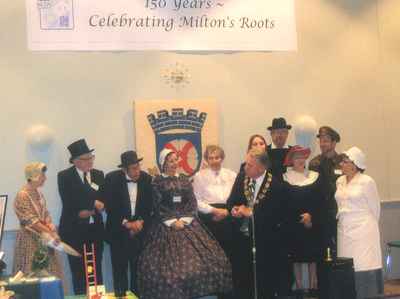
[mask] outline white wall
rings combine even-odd
[[[58,221],[60,206],[56,185],[56,172],[69,166],[66,145],[83,136],[96,150],[96,166],[107,171],[118,165],[120,152],[135,147],[132,114],[133,99],[186,98],[217,98],[221,114],[219,118],[221,142],[227,153],[226,165],[236,170],[243,157],[249,135],[256,133],[264,134],[273,117],[284,115],[291,123],[298,115],[307,114],[313,116],[321,126],[327,124],[339,129],[343,140],[340,150],[356,144],[368,154],[369,174],[376,178],[383,200],[400,198],[400,185],[396,182],[400,159],[395,149],[400,143],[396,135],[400,125],[398,120],[400,87],[398,83],[400,64],[400,2],[396,0],[298,0],[296,6],[299,52],[278,53],[190,54],[148,52],[114,53],[28,52],[26,44],[24,1],[9,1],[2,3],[0,14],[0,92],[1,116],[0,120],[1,168],[0,193],[10,195],[11,202],[23,182],[23,167],[29,161],[40,158],[49,165],[47,184],[44,191],[54,218]],[[49,153],[34,153],[26,144],[25,130],[35,123],[44,123],[56,132],[55,142]],[[162,78],[163,70],[177,62],[187,65],[191,77],[189,85],[181,89],[170,88]],[[10,203],[6,221],[6,229],[16,229],[17,223]]]

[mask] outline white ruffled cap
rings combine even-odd
[[[363,170],[367,169],[366,168],[366,155],[357,147],[351,147],[351,148],[344,152],[343,153],[359,168]]]
[[[165,161],[166,157],[171,153],[175,151],[172,150],[167,148],[164,148],[159,154],[159,163],[161,167],[162,168],[163,168]]]

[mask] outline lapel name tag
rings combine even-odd
[[[181,196],[173,196],[173,203],[181,203],[182,199],[181,200]]]
[[[342,175],[343,174],[341,169],[335,169],[334,172],[336,175]]]
[[[92,182],[90,186],[91,186],[91,188],[97,191],[99,190],[99,186],[96,184]]]

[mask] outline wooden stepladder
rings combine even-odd
[[[87,291],[87,298],[90,299],[101,299],[102,295],[98,292],[97,278],[96,271],[96,260],[94,244],[92,242],[88,247],[85,243],[84,246],[84,259],[85,271]]]

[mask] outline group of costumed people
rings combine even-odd
[[[339,155],[335,148],[341,137],[334,129],[324,126],[319,129],[318,136],[321,154],[307,162],[311,153],[310,148],[285,144],[291,128],[284,118],[275,118],[269,128],[272,142],[269,146],[262,135],[250,136],[245,160],[236,172],[222,167],[226,154],[219,145],[208,145],[204,153],[205,166],[191,177],[179,173],[179,153],[165,147],[159,154],[160,174],[152,177],[141,169],[141,159],[134,150],[122,153],[119,168],[107,174],[94,168],[94,154],[83,138],[68,146],[72,166],[58,173],[58,187],[62,204],[62,210],[58,231],[49,214],[41,188],[45,182],[47,166],[39,162],[28,163],[25,170],[27,183],[17,194],[13,205],[21,226],[17,236],[13,271],[31,272],[35,252],[43,246],[40,236],[44,233],[51,237],[55,243],[63,241],[82,254],[84,244],[94,244],[98,284],[102,284],[103,240],[110,245],[114,292],[117,297],[124,297],[129,290],[144,299],[187,299],[214,296],[225,299],[289,298],[299,290],[308,289],[311,294],[318,293],[319,266],[329,250],[333,257],[353,258],[355,273],[355,285],[358,299],[379,295],[383,292],[381,251],[379,229],[380,201],[375,181],[364,173],[366,166],[366,156],[358,147],[352,147]],[[68,255],[74,294],[86,294],[85,267],[83,257]],[[63,273],[59,258],[54,249],[48,248],[48,272],[62,279]],[[306,263],[310,285],[303,286],[302,267]],[[105,225],[102,216],[103,211],[107,215]]]

